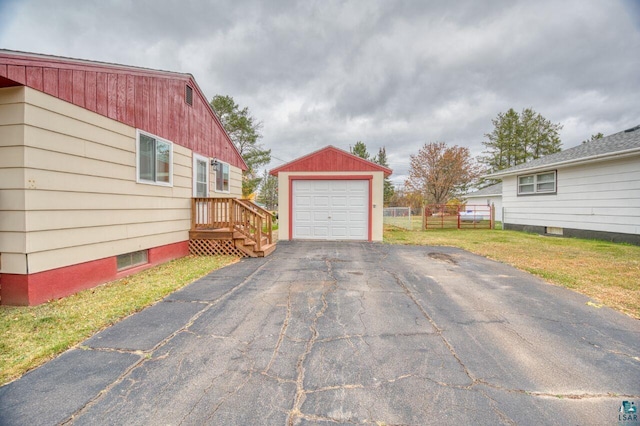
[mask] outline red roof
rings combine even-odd
[[[246,164],[197,84],[192,75],[130,66],[6,50],[0,50],[0,87],[26,86],[144,131],[157,135],[205,156],[218,158],[243,170],[247,169]],[[192,105],[186,103],[185,96],[188,85],[192,90]]]
[[[389,176],[392,172],[392,170],[330,145],[312,153],[285,164],[270,171],[271,175],[277,176],[279,172],[324,172],[379,171],[384,172],[385,176]]]

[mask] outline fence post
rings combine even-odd
[[[495,205],[492,201],[490,210],[490,229],[494,230],[495,228]]]

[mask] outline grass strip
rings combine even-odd
[[[391,226],[385,226],[384,241],[391,244],[404,244],[458,247],[479,255],[508,264],[538,276],[551,283],[566,287],[588,296],[601,303],[640,320],[640,246],[595,240],[553,237],[514,231],[494,230],[460,230],[454,229],[419,231],[409,231]]]
[[[235,262],[238,258],[227,256],[189,256],[160,265],[139,273],[57,300],[33,307],[16,307],[0,306],[0,385],[16,378],[86,339],[102,329],[160,300],[174,291],[190,283],[214,270]]]

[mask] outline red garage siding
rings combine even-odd
[[[380,171],[384,172],[386,177],[393,172],[389,169],[346,152],[332,146],[327,147],[292,161],[272,170],[270,174],[276,176],[281,172],[317,172],[340,171]]]

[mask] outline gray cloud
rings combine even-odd
[[[611,133],[640,123],[640,8],[632,1],[471,1],[448,2],[436,1],[286,1],[264,2],[253,0],[225,1],[192,0],[179,2],[140,0],[47,2],[43,0],[26,0],[5,2],[1,10],[0,47],[193,73],[208,97],[228,93],[263,122],[264,145],[272,149],[274,156],[287,161],[331,143],[345,149],[361,139],[372,154],[385,145],[398,184],[407,172],[410,157],[425,143],[437,140],[469,147],[474,155],[481,154],[483,135],[491,130],[491,119],[509,108],[531,107],[552,121],[563,123],[562,139],[567,148],[597,132]]]

